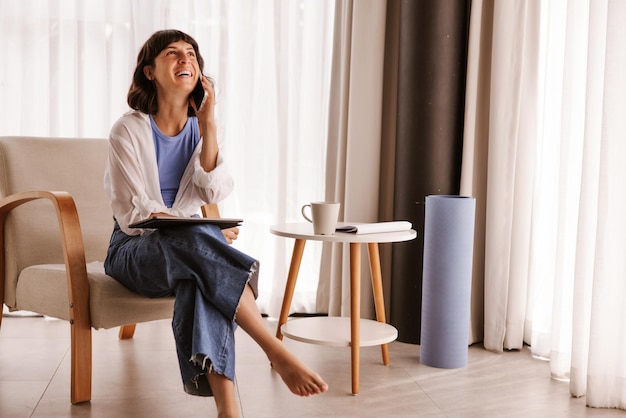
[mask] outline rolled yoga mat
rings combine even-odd
[[[426,365],[439,368],[463,368],[467,363],[470,305],[475,213],[475,198],[463,196],[441,195],[426,196],[425,208],[423,271],[422,304],[420,350],[420,362]]]

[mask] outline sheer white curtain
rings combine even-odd
[[[468,84],[481,87],[468,90],[462,193],[474,193],[487,202],[481,218],[485,223],[484,260],[475,260],[484,266],[485,307],[484,342],[489,350],[518,349],[526,342],[535,356],[549,359],[553,379],[569,379],[572,396],[586,396],[588,406],[626,409],[626,261],[626,223],[623,215],[626,202],[626,82],[624,76],[626,69],[626,4],[618,0],[537,2],[530,0],[511,2],[477,1],[473,3]],[[486,160],[485,169],[475,168]]]
[[[260,298],[258,302],[262,311],[277,316],[293,243],[269,234],[270,224],[299,220],[299,208],[306,202],[323,199],[334,1],[246,0],[235,1],[221,0],[0,0],[0,48],[6,56],[0,63],[0,135],[106,137],[113,122],[127,110],[126,95],[139,47],[156,29],[175,28],[187,32],[197,40],[206,63],[205,72],[215,78],[217,85],[217,111],[219,130],[227,161],[236,183],[236,192],[223,202],[221,210],[225,216],[240,216],[246,219],[236,246],[261,260]],[[321,247],[306,250],[292,310],[314,312]]]
[[[345,0],[337,3],[335,17],[334,56],[332,70],[332,89],[328,139],[326,199],[342,203],[340,220],[366,222],[377,222],[378,218],[382,113],[383,77],[386,10],[386,1],[376,0]],[[335,316],[349,316],[350,296],[349,277],[350,268],[348,244],[340,245],[326,244],[324,248],[317,302],[317,310]],[[373,317],[374,310],[368,258],[362,256],[361,310],[363,317]]]

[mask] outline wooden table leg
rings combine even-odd
[[[300,239],[296,239],[295,241],[286,284],[276,333],[276,337],[282,340],[283,336],[281,332],[281,326],[287,322],[288,317],[291,304],[298,275],[306,240]]]
[[[350,243],[350,299],[351,345],[352,390],[353,395],[359,394],[359,375],[360,353],[360,284],[361,274],[360,270],[361,256],[361,243]]]
[[[373,291],[376,316],[378,322],[386,323],[386,316],[385,312],[383,291],[381,267],[380,262],[379,247],[378,243],[368,243],[368,250]],[[388,365],[389,361],[388,344],[381,345],[382,359],[384,365]]]

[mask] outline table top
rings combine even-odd
[[[416,238],[417,234],[415,230],[411,229],[403,231],[366,234],[360,234],[341,232],[337,232],[332,235],[320,235],[314,234],[312,224],[308,222],[298,222],[294,223],[287,223],[270,226],[270,232],[275,235],[285,237],[298,239],[331,242],[354,243],[383,243],[408,241]],[[352,225],[355,223],[343,222],[338,222],[337,227],[343,226]]]

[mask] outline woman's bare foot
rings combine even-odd
[[[266,354],[273,367],[279,374],[290,390],[295,394],[302,396],[307,396],[327,392],[328,386],[319,375],[311,370],[285,347],[282,341],[277,338],[271,333],[257,308],[253,293],[249,286],[246,286],[242,295],[236,318],[237,323],[256,341]]]
[[[308,396],[327,392],[328,386],[319,375],[311,370],[305,365],[295,356],[285,349],[284,351],[270,359],[272,366],[279,374],[292,393],[301,396]]]

